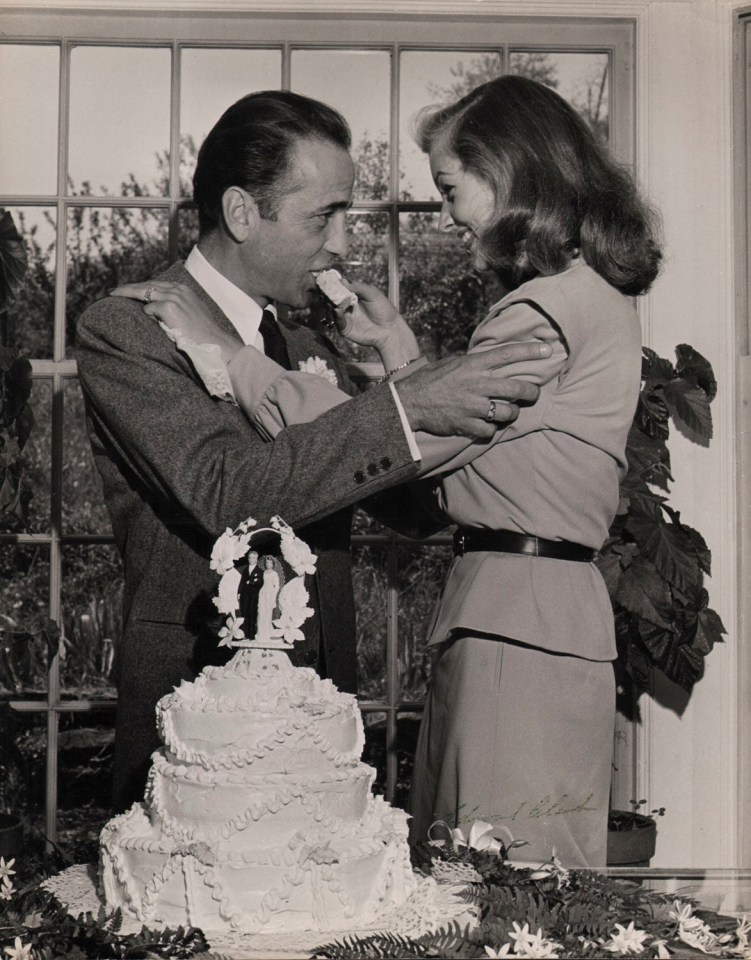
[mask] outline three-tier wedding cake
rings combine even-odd
[[[257,529],[251,520],[224,534],[215,547],[211,565],[222,576],[216,605],[226,618],[221,643],[239,648],[227,666],[206,668],[193,682],[185,682],[157,704],[157,723],[163,747],[154,754],[145,800],[106,824],[101,836],[101,879],[107,906],[148,924],[201,926],[206,931],[264,932],[333,931],[367,926],[408,900],[418,883],[410,867],[406,815],[370,792],[376,771],[360,761],[365,737],[356,697],[342,693],[310,669],[293,667],[285,651],[303,636],[300,626],[311,613],[303,578],[315,570],[315,557],[284,522],[275,517],[270,528]],[[266,544],[263,558],[257,543]]]

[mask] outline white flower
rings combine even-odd
[[[445,830],[456,848],[466,847],[482,851],[500,854],[503,844],[493,836],[494,825],[477,819],[470,828],[469,838],[461,828],[451,828],[443,821],[436,821],[431,828],[440,826]],[[434,840],[434,845],[444,845],[445,840]]]
[[[247,552],[250,539],[248,532],[237,537],[231,529],[227,528],[214,545],[211,556],[210,568],[221,575],[226,573],[233,568],[235,561],[243,557]]]
[[[635,954],[639,954],[643,953],[645,948],[644,942],[648,935],[645,931],[635,929],[635,924],[632,920],[627,927],[617,923],[615,925],[617,933],[612,934],[610,940],[604,943],[603,947],[606,951],[616,953]]]
[[[670,960],[671,954],[667,949],[666,945],[667,941],[663,940],[654,940],[650,946],[655,950],[654,956],[654,960]]]
[[[237,610],[239,601],[238,593],[241,581],[241,574],[236,568],[232,567],[221,578],[218,589],[218,596],[213,601],[219,612],[223,614],[232,614]]]
[[[529,878],[535,880],[555,878],[558,890],[568,886],[570,882],[570,873],[562,864],[556,854],[555,848],[553,848],[550,861],[543,864],[532,873]]]
[[[303,361],[299,361],[299,371],[314,374],[320,376],[333,386],[336,387],[338,384],[336,373],[328,367],[326,361],[317,356]]]
[[[5,858],[0,856],[0,878],[8,877],[17,873],[12,868],[15,862],[15,858],[11,859],[6,863]]]
[[[745,914],[738,922],[737,928],[735,933],[738,940],[739,947],[744,947],[748,946],[748,935],[751,930],[751,923],[749,923]]]
[[[562,949],[561,945],[544,937],[540,927],[535,934],[531,934],[527,922],[522,928],[515,920],[513,924],[514,930],[508,934],[509,938],[515,940],[514,949],[514,956],[528,958],[550,958],[550,960],[556,960],[557,956],[556,951]]]
[[[232,641],[240,641],[245,639],[245,635],[240,626],[244,623],[244,617],[238,617],[236,618],[230,615],[227,619],[226,625],[219,630],[219,641],[218,646],[232,646]]]
[[[11,880],[7,876],[3,876],[0,886],[0,899],[5,900],[10,900],[15,892],[14,886]]]
[[[17,935],[15,939],[14,947],[5,947],[5,953],[10,960],[32,960],[32,949],[31,945],[24,945],[21,940]]]
[[[496,959],[510,956],[511,944],[507,942],[497,950],[494,949],[489,946],[485,945],[484,949],[488,957]]]
[[[673,904],[673,909],[669,914],[670,918],[676,921],[678,928],[677,934],[679,939],[688,945],[705,953],[712,953],[717,952],[721,941],[700,918],[693,916],[693,909],[691,904],[676,900]]]

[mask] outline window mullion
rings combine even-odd
[[[181,96],[181,48],[177,41],[172,44],[171,59],[170,137],[169,182],[169,194],[170,200],[168,234],[168,255],[170,263],[178,259],[179,245],[179,218],[181,194],[180,171],[181,145],[181,118],[180,114]]]

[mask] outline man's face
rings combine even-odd
[[[347,253],[346,211],[351,203],[355,172],[353,161],[346,150],[331,142],[315,139],[303,139],[298,142],[294,150],[291,167],[291,189],[279,202],[274,219],[262,219],[258,221],[250,243],[243,244],[250,295],[257,300],[272,300],[298,308],[309,306],[317,289],[313,272],[325,269]]]

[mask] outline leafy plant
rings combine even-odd
[[[33,414],[28,402],[32,386],[31,365],[28,359],[22,358],[0,344],[0,528],[21,529],[26,527],[30,493],[24,485],[22,451],[33,426]],[[0,319],[4,316],[22,284],[28,263],[23,242],[9,212],[0,209]]]
[[[648,802],[644,799],[638,801],[630,800],[631,811],[610,809],[608,819],[608,831],[622,832],[640,829],[654,822],[656,817],[662,817],[665,813],[665,807],[653,808],[649,813],[639,811]]]
[[[711,556],[703,537],[692,527],[682,522],[678,511],[668,504],[667,495],[672,478],[668,445],[670,421],[693,442],[707,446],[713,434],[710,404],[716,393],[716,383],[710,363],[689,345],[678,345],[675,364],[644,347],[641,391],[627,446],[629,471],[621,485],[619,509],[598,562],[613,604],[618,652],[616,667],[619,690],[619,707],[626,716],[638,718],[638,696],[651,691],[653,667],[659,669],[666,677],[689,693],[704,673],[704,658],[726,631],[718,614],[709,607],[703,576],[710,574]]]
[[[510,866],[503,856],[465,846],[457,847],[448,842],[441,846],[425,844],[412,850],[416,869],[460,890],[458,897],[466,903],[469,913],[419,937],[390,933],[361,937],[351,935],[318,947],[314,956],[331,960],[390,957],[432,957],[451,958],[526,957],[587,958],[643,956],[688,956],[692,949],[720,957],[741,956],[748,946],[749,924],[695,909],[693,905],[676,897],[647,890],[640,884],[583,870],[566,870],[555,857],[539,868],[517,869]],[[466,923],[471,914],[476,922]]]

